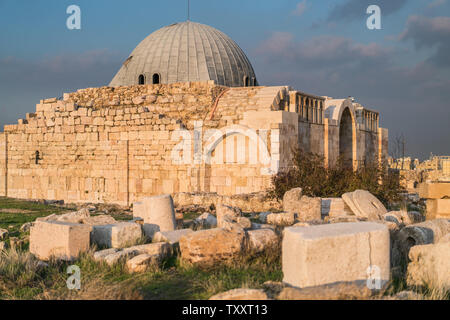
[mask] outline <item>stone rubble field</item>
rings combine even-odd
[[[184,263],[203,269],[224,265],[231,265],[242,256],[256,256],[265,252],[273,252],[280,255],[283,278],[280,282],[268,281],[258,289],[240,288],[214,295],[210,299],[249,300],[282,299],[418,299],[423,298],[420,288],[438,288],[448,293],[450,289],[450,220],[443,218],[428,220],[418,211],[388,211],[380,201],[367,191],[359,190],[345,194],[340,198],[314,198],[303,195],[301,187],[286,192],[278,212],[247,212],[225,201],[195,203],[182,207],[176,205],[180,198],[188,195],[164,195],[144,198],[133,204],[133,219],[119,222],[109,214],[92,215],[88,207],[61,215],[53,214],[22,225],[21,232],[29,233],[29,250],[40,262],[44,268],[51,261],[58,260],[76,263],[81,253],[90,252],[97,263],[113,266],[118,263],[124,263],[127,272],[133,274],[143,273],[150,268],[161,266],[167,259],[177,257]],[[385,294],[388,287],[399,277],[406,280],[405,290],[391,295]],[[8,229],[0,229],[0,251],[7,251]],[[187,218],[193,209],[200,213],[191,219]],[[10,246],[17,246],[14,242],[10,240]]]

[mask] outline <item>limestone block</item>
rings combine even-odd
[[[156,233],[160,231],[160,227],[158,225],[154,224],[145,224],[145,222],[142,226],[142,230],[145,237],[149,239],[152,239]]]
[[[238,218],[242,216],[242,211],[238,208],[233,207],[221,204],[218,204],[216,208],[217,224],[218,227],[221,228],[224,226],[225,222],[225,218],[228,217],[232,222],[236,222]]]
[[[440,183],[421,183],[418,188],[419,190],[419,194],[421,198],[430,199],[442,199],[446,197],[450,197],[450,183],[447,183],[444,182]]]
[[[267,249],[271,248],[275,248],[279,240],[277,235],[274,230],[270,229],[259,229],[255,230],[251,230],[247,232],[248,242],[248,248],[250,251],[261,252]]]
[[[95,252],[93,256],[95,261],[99,261],[103,260],[106,256],[116,253],[121,250],[117,248],[109,248],[111,249],[106,249],[98,251]]]
[[[420,245],[412,247],[409,253],[409,257],[411,261],[408,266],[407,273],[407,281],[408,285],[419,286],[428,286],[432,288],[441,288],[446,290],[450,290],[450,242],[443,242],[443,243],[424,245]]]
[[[127,270],[131,273],[139,272],[143,272],[147,270],[147,268],[151,265],[155,265],[159,264],[160,260],[158,255],[142,254],[141,254],[132,258],[126,262],[126,264]]]
[[[304,227],[292,227],[284,229],[284,236],[282,244],[282,266],[284,277],[283,281],[293,286],[302,288],[338,282],[367,281],[369,268],[379,271],[378,275],[382,285],[389,280],[390,272],[390,245],[388,228],[383,224],[368,222],[361,222],[357,223],[342,223]]]
[[[84,218],[82,221],[83,224],[92,225],[103,225],[114,224],[118,222],[112,217],[108,215],[101,215],[99,216],[91,216],[87,218]]]
[[[450,221],[445,219],[435,219],[416,224],[409,225],[401,229],[398,235],[398,244],[399,248],[406,257],[411,247],[418,245],[431,244],[439,242],[445,236],[450,233]]]
[[[342,198],[345,202],[351,209],[356,216],[366,218],[372,221],[381,220],[383,215],[387,213],[387,211],[383,204],[375,197],[369,192],[364,190],[355,190],[357,191],[343,194]]]
[[[269,224],[281,226],[290,226],[294,224],[295,222],[295,213],[284,212],[282,213],[272,213],[268,215],[267,216],[267,223]]]
[[[240,289],[235,289],[214,295],[208,300],[268,300],[268,296],[267,295],[263,290],[259,289],[254,289],[238,288]]]
[[[216,229],[203,230],[195,232],[181,238],[179,243],[181,252],[182,259],[189,262],[197,265],[206,267],[214,265],[217,263],[230,262],[241,254],[244,244],[245,233],[228,231],[220,228],[214,228]]]
[[[171,231],[175,230],[176,226],[175,214],[174,209],[173,200],[170,195],[159,195],[161,196],[148,197],[142,199],[143,205],[144,208],[138,206],[138,215],[132,214],[136,217],[144,219],[145,224],[151,224],[159,226],[160,231]]]
[[[321,214],[324,216],[335,217],[342,216],[346,216],[353,215],[353,211],[348,206],[342,198],[322,198],[321,201]]]
[[[111,254],[104,256],[102,260],[106,263],[111,266],[121,261],[127,261],[140,253],[135,250],[130,250],[128,247],[127,249],[121,250]]]
[[[73,223],[77,224],[79,223],[83,223],[84,220],[90,218],[90,214],[89,209],[85,208],[75,212],[71,212],[66,214],[58,215],[53,214],[45,217],[37,218],[36,221],[56,221]]]
[[[349,282],[347,283],[338,283],[318,286],[303,288],[287,287],[283,288],[277,297],[278,300],[367,300],[375,293],[367,287],[365,283]]]
[[[158,232],[153,236],[152,242],[156,243],[159,242],[165,242],[169,243],[173,245],[178,243],[181,237],[189,234],[193,232],[195,232],[191,229],[183,229],[179,230]]]
[[[91,242],[96,245],[100,247],[115,248],[122,248],[134,244],[140,240],[142,236],[141,226],[139,224],[130,222],[123,222],[119,223],[106,225],[94,225],[92,229],[91,238]]]
[[[441,218],[450,219],[450,199],[428,199],[426,202],[427,211],[426,214],[426,219],[428,220],[437,219]]]
[[[4,240],[8,235],[9,234],[8,230],[0,228],[0,240]]]
[[[297,209],[292,212],[297,213],[298,220],[303,221],[308,221],[321,220],[321,202],[322,204],[321,198],[316,197],[314,198],[303,196],[297,203]]]
[[[57,221],[51,221],[47,222],[43,221],[38,221],[31,227],[30,234],[30,252],[36,256],[39,260],[48,260],[52,256],[58,259],[65,260],[74,260],[80,253],[89,249],[91,226]]]
[[[283,210],[287,212],[296,212],[297,209],[296,204],[301,199],[302,195],[302,188],[295,188],[286,192],[283,197]]]
[[[6,242],[0,241],[0,254],[1,254],[3,250],[4,252],[7,248]]]
[[[155,243],[140,245],[134,246],[128,248],[124,250],[134,251],[139,254],[160,255],[162,260],[163,259],[169,257],[172,253],[172,247],[169,243],[165,242],[161,242],[159,243]]]
[[[217,218],[209,213],[207,212],[206,212],[195,219],[196,222],[204,227],[211,228],[217,227]]]

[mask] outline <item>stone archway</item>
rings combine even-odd
[[[353,119],[349,108],[345,108],[342,114],[340,123],[339,132],[339,156],[341,161],[344,166],[349,168],[353,168],[353,161],[354,163],[353,154],[354,147],[353,134],[354,134],[353,129]]]

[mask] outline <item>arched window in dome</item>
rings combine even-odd
[[[156,74],[153,74],[152,79],[152,83],[155,84],[160,84],[160,75],[158,73],[154,73]]]
[[[138,80],[138,84],[141,85],[145,84],[145,77],[142,73],[140,76],[139,74]]]
[[[249,77],[248,76],[244,76],[244,86],[247,87],[249,86]]]
[[[256,78],[254,77],[252,77],[251,85],[254,86],[256,86]]]

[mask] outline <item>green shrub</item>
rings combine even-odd
[[[403,191],[400,185],[399,174],[388,169],[384,161],[381,165],[377,162],[367,162],[356,170],[349,168],[340,158],[335,166],[327,168],[323,157],[316,154],[306,152],[299,150],[294,150],[294,165],[288,170],[279,173],[272,178],[273,188],[269,194],[281,200],[285,192],[293,188],[301,187],[303,190],[303,194],[314,197],[339,197],[346,192],[350,192],[360,189],[366,190],[373,194],[386,205],[391,202],[400,200],[399,193]]]

